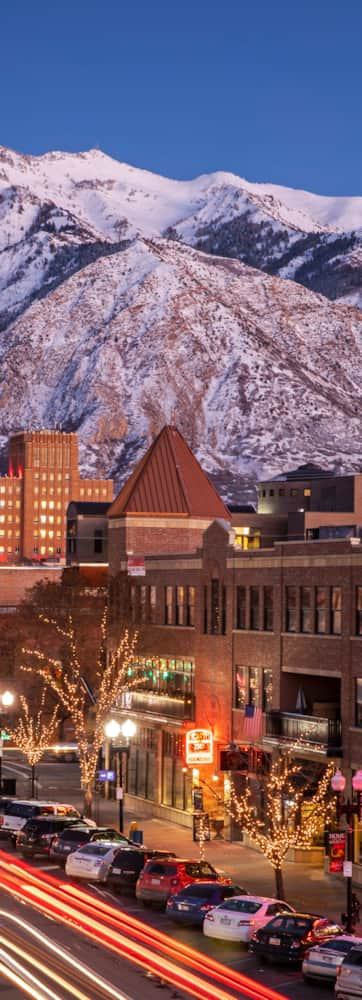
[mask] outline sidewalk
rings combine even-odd
[[[321,869],[290,862],[286,862],[283,870],[285,891],[287,900],[298,909],[305,912],[313,912],[327,916],[339,922],[346,905],[346,885],[344,881],[335,876],[326,876]],[[240,886],[257,894],[275,896],[274,874],[271,867],[261,854],[238,843],[212,839],[204,845],[205,858],[217,868],[234,878]],[[128,835],[131,820],[137,820],[138,826],[143,832],[144,843],[151,848],[169,849],[181,857],[199,858],[200,854],[199,844],[193,842],[191,830],[156,818],[152,819],[133,812],[125,812],[124,823],[124,832]],[[98,812],[94,817],[99,823],[118,826],[118,802],[100,800]],[[362,937],[362,923],[356,932]]]

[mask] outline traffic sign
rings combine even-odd
[[[2,730],[1,733],[1,740],[6,741],[11,739],[10,734],[8,733],[4,730]]]
[[[107,781],[114,781],[115,779],[115,771],[113,770],[101,770],[99,771],[98,772],[98,780],[106,782]]]

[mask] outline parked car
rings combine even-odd
[[[241,894],[233,898],[227,899],[205,916],[203,931],[206,936],[223,940],[247,942],[255,931],[269,922],[272,917],[284,913],[291,913],[295,912],[293,907],[282,901],[268,897]]]
[[[111,864],[108,879],[108,884],[116,891],[123,891],[128,889],[135,893],[137,880],[147,861],[157,858],[159,859],[176,857],[174,853],[163,850],[150,850],[126,845],[118,850]]]
[[[186,924],[196,924],[201,926],[211,910],[227,899],[231,902],[233,897],[246,893],[246,890],[224,878],[216,882],[195,882],[187,886],[177,894],[169,897],[166,907],[167,915],[175,922]]]
[[[8,833],[2,831],[2,818],[7,808],[14,802],[14,798],[0,796],[0,836],[8,836]]]
[[[328,982],[335,982],[338,971],[345,957],[349,954],[350,950],[358,944],[362,945],[362,938],[357,938],[352,935],[342,934],[320,945],[316,945],[305,953],[302,966],[303,977],[305,981],[320,980]]]
[[[69,854],[66,860],[65,869],[67,876],[78,878],[84,878],[91,881],[106,882],[108,877],[110,866],[116,853],[119,848],[114,842],[101,840],[86,844],[77,850]]]
[[[341,928],[332,921],[314,914],[298,913],[278,915],[250,937],[250,948],[253,953],[271,960],[283,962],[300,962],[303,958],[306,951],[314,944],[321,943],[342,933]]]
[[[82,818],[78,810],[73,806],[68,804],[49,801],[43,801],[32,799],[27,800],[13,800],[7,807],[3,814],[0,813],[0,827],[1,831],[11,838],[15,844],[18,833],[29,819],[44,815],[52,815],[69,816],[78,820]]]
[[[335,986],[335,996],[336,1000],[355,1000],[355,998],[362,998],[362,948],[359,944],[357,947],[351,949],[337,970],[337,976]]]
[[[65,829],[70,828],[80,821],[76,818],[54,815],[52,816],[41,816],[32,818],[28,820],[18,834],[16,840],[16,846],[24,858],[34,857],[36,855],[42,855],[49,856],[54,838]],[[86,821],[84,821],[84,830],[86,831],[91,828],[86,826]]]
[[[61,865],[65,864],[66,858],[70,853],[78,850],[81,846],[94,841],[100,841],[115,842],[119,845],[129,846],[131,842],[125,835],[121,834],[113,828],[107,827],[95,827],[94,824],[90,827],[83,822],[76,824],[59,832],[52,841],[50,854],[53,859],[58,861]]]
[[[165,905],[169,897],[176,894],[187,885],[197,880],[212,881],[217,881],[219,876],[216,870],[207,861],[174,858],[175,859],[163,861],[153,860],[147,862],[137,881],[136,888],[136,896],[145,905],[155,902]]]

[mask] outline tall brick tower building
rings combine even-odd
[[[113,480],[81,479],[78,466],[78,434],[50,430],[20,432],[11,437],[9,445],[9,463],[8,476],[0,478],[0,562],[14,563],[27,559],[33,561],[51,559],[64,560],[66,551],[66,511],[70,501],[92,501],[111,502],[113,497]]]

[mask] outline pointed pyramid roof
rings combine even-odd
[[[140,515],[167,515],[183,517],[220,518],[230,520],[229,512],[181,434],[176,427],[166,425],[157,436],[110,507],[108,513],[109,517],[119,517],[127,514]]]

